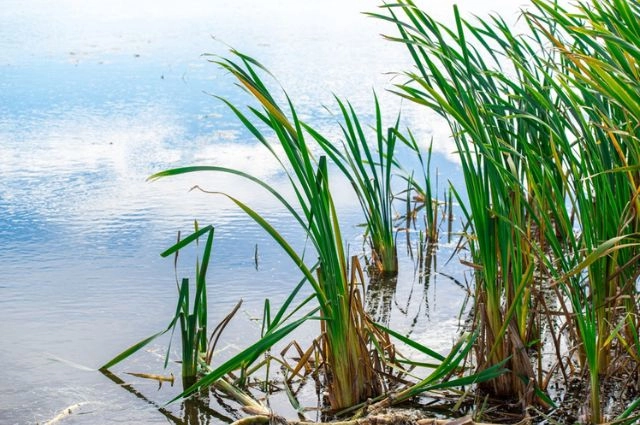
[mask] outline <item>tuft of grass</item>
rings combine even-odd
[[[100,367],[101,371],[108,373],[109,369],[134,354],[157,338],[169,332],[173,335],[177,325],[180,324],[182,378],[184,391],[170,402],[190,395],[200,389],[215,383],[216,387],[246,406],[260,406],[252,398],[226,379],[226,375],[238,369],[244,371],[273,346],[288,335],[303,323],[313,317],[318,309],[313,309],[295,320],[289,320],[292,316],[310,302],[313,297],[307,297],[290,311],[294,299],[298,294],[303,282],[296,287],[273,317],[267,303],[268,318],[263,329],[262,338],[216,368],[211,367],[214,349],[221,333],[241,305],[241,301],[208,337],[207,318],[208,314],[206,277],[211,256],[214,234],[214,227],[210,225],[199,229],[196,221],[194,233],[176,243],[160,255],[164,257],[174,254],[176,265],[179,251],[192,243],[197,242],[201,236],[207,236],[203,252],[202,260],[196,262],[196,276],[195,293],[191,295],[191,287],[188,278],[184,278],[178,286],[178,299],[175,313],[168,326],[163,330],[134,344]],[[171,345],[169,342],[164,367],[168,364]]]
[[[214,228],[210,225],[199,229],[196,222],[196,229],[192,234],[172,246],[161,254],[164,257],[177,253],[181,249],[198,240],[202,235],[208,235],[203,254],[202,262],[198,261],[196,265],[196,276],[195,295],[191,301],[189,279],[185,278],[178,286],[178,299],[175,314],[165,329],[136,343],[122,352],[100,367],[101,370],[106,370],[126,359],[159,337],[169,332],[173,335],[177,324],[180,324],[180,329],[182,349],[182,372],[183,384],[187,387],[193,384],[197,374],[200,356],[206,353],[207,341],[207,310],[206,275],[210,259],[214,233]],[[170,344],[165,359],[165,368],[169,359]]]
[[[188,278],[183,278],[179,286],[178,317],[180,328],[182,351],[182,373],[183,387],[187,388],[195,383],[198,374],[201,358],[207,349],[207,324],[208,320],[207,297],[206,276],[212,248],[214,233],[214,227],[208,229],[202,260],[196,262],[196,276],[195,293],[192,301],[190,294],[190,284]],[[173,253],[177,254],[178,250],[187,244],[179,242],[161,254],[164,258]],[[196,235],[198,232],[198,227],[196,222]]]
[[[568,170],[564,182],[569,201],[564,206],[570,205],[580,231],[577,236],[570,235],[571,249],[575,256],[572,262],[563,261],[567,251],[561,249],[563,241],[555,240],[553,245],[564,275],[560,280],[571,301],[579,340],[578,351],[581,364],[590,374],[591,421],[601,423],[600,378],[612,374],[616,357],[624,354],[616,346],[630,346],[637,340],[636,323],[631,317],[637,317],[637,267],[633,266],[638,257],[638,176],[638,133],[640,80],[637,70],[640,59],[640,42],[638,38],[638,24],[640,8],[637,4],[614,0],[578,3],[575,11],[570,12],[548,1],[533,1],[537,9],[525,15],[532,26],[557,50],[559,57],[556,66],[559,105],[568,117],[565,124],[557,129],[572,137],[557,137],[555,150],[563,152],[562,162],[556,160],[557,170]],[[564,218],[566,228],[571,224]]]
[[[282,247],[302,273],[313,289],[319,305],[324,331],[322,338],[325,349],[328,384],[329,402],[333,409],[345,408],[380,394],[381,386],[370,359],[368,348],[368,335],[363,334],[358,324],[363,321],[360,317],[365,312],[356,310],[353,306],[354,289],[349,282],[343,242],[337,215],[330,190],[327,159],[323,156],[316,160],[306,141],[305,127],[298,117],[291,101],[286,98],[290,119],[285,113],[260,78],[258,72],[266,71],[256,60],[233,50],[237,62],[224,58],[214,61],[235,77],[240,85],[257,101],[261,109],[250,107],[250,112],[257,121],[271,130],[284,153],[279,155],[274,146],[249,117],[228,101],[223,100],[252,135],[263,144],[282,166],[294,191],[296,204],[291,204],[272,187],[243,172],[222,167],[189,167],[165,171],[153,175],[151,179],[191,172],[206,170],[238,174],[259,184],[277,198],[300,226],[314,247],[319,259],[317,268],[307,266],[288,241],[266,220],[257,212],[240,200],[229,195],[225,195],[266,231]],[[211,374],[200,382],[212,382]]]
[[[374,266],[378,273],[388,276],[396,276],[398,271],[397,247],[396,249],[392,190],[391,185],[394,152],[398,137],[399,116],[393,127],[385,127],[382,122],[381,111],[378,99],[374,92],[375,114],[375,142],[376,152],[374,153],[358,116],[351,104],[336,98],[342,117],[340,124],[344,138],[342,151],[332,142],[305,123],[304,127],[337,166],[349,181],[354,189],[365,218],[366,234],[372,249]]]
[[[433,244],[437,243],[439,234],[439,201],[434,195],[433,186],[431,176],[431,161],[432,157],[433,139],[430,143],[425,157],[417,141],[410,130],[405,134],[398,134],[398,138],[415,154],[418,160],[421,173],[420,180],[414,177],[414,173],[409,173],[404,170],[401,165],[396,160],[395,164],[403,173],[399,176],[406,181],[408,186],[406,192],[408,205],[411,198],[410,194],[413,190],[416,194],[413,199],[418,206],[416,209],[407,208],[407,215],[411,210],[414,214],[420,211],[424,210],[426,240],[428,244]]]

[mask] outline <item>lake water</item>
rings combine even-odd
[[[206,52],[224,54],[228,44],[259,59],[289,92],[303,118],[324,130],[336,127],[323,105],[335,109],[332,93],[348,98],[364,116],[373,112],[372,89],[376,89],[391,119],[402,105],[405,124],[414,128],[424,146],[434,136],[440,193],[448,180],[461,186],[446,129],[432,116],[385,93],[393,78],[387,73],[411,67],[403,47],[383,40],[378,34],[394,30],[358,12],[375,10],[377,2],[277,1],[139,1],[3,0],[0,9],[0,263],[3,267],[0,291],[0,360],[4,368],[0,384],[0,424],[44,423],[69,405],[82,404],[64,423],[221,423],[235,417],[218,401],[212,400],[211,410],[176,403],[161,411],[94,370],[130,344],[165,327],[175,308],[176,294],[172,261],[158,255],[174,241],[178,230],[188,233],[194,220],[216,226],[213,262],[209,275],[211,323],[216,324],[242,297],[243,309],[223,336],[221,357],[238,351],[258,336],[262,302],[267,295],[277,306],[300,278],[293,264],[277,249],[266,234],[223,198],[187,191],[196,183],[213,190],[226,190],[263,212],[293,240],[304,240],[272,198],[244,182],[219,175],[201,174],[149,183],[145,178],[161,169],[194,164],[222,164],[243,169],[279,186],[278,168],[210,93],[244,103],[244,96],[224,72],[201,55]],[[446,276],[435,274],[428,286],[418,279],[413,262],[401,247],[401,270],[396,289],[383,301],[392,307],[389,324],[444,353],[455,338],[464,291]],[[178,391],[126,375],[124,371],[161,373],[166,340],[161,340],[114,370],[152,403],[163,404]],[[351,252],[361,252],[360,212],[351,192],[336,178],[335,197]],[[463,10],[482,14],[494,9],[515,20],[517,5],[510,1],[492,2],[491,8],[468,1],[458,2]],[[466,273],[455,260],[445,266],[453,248],[445,243],[439,249],[439,270],[462,281]],[[428,6],[438,17],[449,15],[451,1]],[[195,261],[187,255],[181,262],[180,273],[188,273]],[[256,244],[259,258],[258,269],[253,262]]]

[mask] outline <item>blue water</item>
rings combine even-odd
[[[334,107],[332,93],[348,98],[364,115],[373,113],[372,90],[377,90],[389,120],[402,106],[406,124],[412,127],[425,146],[434,137],[440,193],[446,189],[448,180],[459,186],[460,178],[445,127],[425,111],[403,104],[387,92],[394,76],[385,73],[410,67],[404,49],[378,36],[393,29],[358,13],[374,9],[378,2],[214,1],[85,1],[3,0],[0,10],[0,223],[0,361],[4,370],[0,385],[0,424],[46,422],[69,405],[85,403],[63,423],[167,423],[157,408],[130,394],[93,370],[128,345],[164,327],[172,314],[176,296],[172,261],[158,255],[175,240],[177,231],[188,232],[194,220],[217,226],[213,263],[210,273],[211,321],[215,324],[243,297],[244,307],[223,338],[224,356],[237,351],[258,335],[262,302],[267,295],[277,306],[300,278],[293,265],[257,226],[223,198],[188,191],[195,183],[212,190],[227,190],[268,216],[302,251],[305,238],[272,198],[240,180],[226,176],[202,174],[149,183],[145,178],[161,169],[194,164],[220,164],[240,168],[284,188],[278,167],[210,93],[242,103],[247,98],[217,66],[208,62],[203,53],[225,54],[228,44],[261,60],[276,76],[295,102],[302,117],[323,130],[336,132],[333,119],[322,106]],[[396,292],[389,295],[390,326],[412,331],[414,337],[444,352],[455,337],[464,291],[447,278],[436,275],[429,287],[417,280],[412,259],[401,254],[401,272]],[[336,176],[335,196],[351,252],[361,252],[360,211],[351,192]],[[115,371],[162,373],[163,339]],[[155,384],[120,375],[156,403],[163,403],[176,394],[176,388],[157,390]],[[444,267],[452,246],[442,245],[440,267],[463,281],[466,272],[455,261]],[[195,261],[188,254],[180,264],[180,273],[189,273]],[[515,17],[516,4],[490,5]],[[479,13],[488,10],[472,1],[460,6]],[[433,6],[436,14],[446,16],[451,2]],[[167,409],[184,418],[179,403]],[[253,260],[256,244],[260,255],[257,271]]]

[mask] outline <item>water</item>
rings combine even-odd
[[[226,52],[225,42],[261,60],[287,89],[304,118],[324,129],[334,122],[321,105],[333,106],[332,92],[349,99],[360,112],[372,113],[372,88],[376,89],[390,118],[400,106],[399,100],[385,92],[392,77],[384,73],[410,67],[403,48],[380,39],[379,33],[393,30],[357,12],[374,9],[378,2],[214,1],[189,0],[178,5],[168,1],[73,1],[3,0],[0,14],[0,263],[4,266],[0,289],[0,362],[4,365],[0,388],[0,424],[44,423],[68,406],[84,402],[64,423],[167,423],[167,412],[184,421],[194,406],[171,405],[165,413],[96,372],[96,368],[128,345],[167,326],[176,298],[172,261],[157,255],[174,242],[177,230],[190,231],[194,219],[217,226],[210,286],[212,324],[221,319],[243,297],[243,310],[222,339],[227,353],[234,353],[256,337],[260,327],[252,318],[259,317],[265,295],[279,304],[300,278],[293,265],[257,226],[222,198],[188,191],[196,183],[211,189],[227,189],[267,215],[293,240],[303,240],[284,212],[270,197],[239,180],[219,175],[197,175],[148,183],[146,177],[165,168],[194,164],[221,164],[241,168],[280,186],[277,166],[244,132],[221,103],[206,93],[221,95],[240,103],[245,99],[226,74],[200,54]],[[412,337],[444,352],[455,336],[464,290],[442,275],[434,275],[429,287],[417,279],[412,259],[402,254],[398,288],[381,301],[392,307],[390,327],[412,331]],[[434,135],[441,192],[447,179],[460,182],[446,129],[425,111],[403,104],[404,116],[424,142]],[[156,389],[156,384],[122,375],[123,371],[162,373],[163,339],[115,371],[152,403],[163,403],[176,394],[177,388]],[[358,208],[351,192],[338,184],[336,200],[353,253],[361,247]],[[195,415],[204,415],[203,423],[218,423],[234,416],[212,401],[213,417],[196,408]],[[518,6],[506,1],[491,6],[513,17]],[[463,280],[465,272],[453,260],[446,272]],[[488,9],[468,1],[461,8],[483,14]],[[433,12],[444,17],[451,5],[443,1]],[[179,271],[187,273],[194,261],[186,257]],[[449,257],[452,247],[441,247],[441,264]],[[255,270],[254,248],[258,245],[259,267]]]

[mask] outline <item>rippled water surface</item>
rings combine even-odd
[[[222,198],[188,191],[195,183],[212,190],[228,190],[268,216],[303,249],[304,239],[270,197],[242,181],[219,175],[202,174],[150,183],[145,179],[157,170],[192,164],[221,164],[244,169],[280,187],[278,168],[210,93],[245,102],[244,94],[203,53],[225,54],[227,44],[253,55],[270,68],[290,94],[304,118],[322,129],[335,125],[323,105],[333,106],[332,92],[349,99],[362,114],[372,113],[372,88],[378,91],[391,118],[401,105],[398,99],[384,92],[393,77],[385,73],[410,67],[404,50],[378,36],[393,30],[358,12],[375,9],[377,2],[299,1],[85,1],[3,0],[0,10],[0,157],[0,361],[4,368],[0,384],[0,424],[46,422],[67,406],[83,403],[67,423],[168,423],[193,415],[194,406],[170,405],[164,412],[96,372],[95,368],[135,341],[163,328],[173,313],[176,294],[172,261],[158,255],[175,240],[177,230],[190,231],[194,219],[217,227],[213,263],[209,276],[211,323],[219,321],[243,297],[243,311],[223,336],[226,353],[235,353],[258,335],[261,306],[266,295],[278,305],[300,278],[293,265],[255,224]],[[377,302],[392,308],[389,324],[444,352],[454,338],[464,291],[444,275],[434,275],[428,286],[417,279],[411,258],[402,254],[400,278],[395,292],[379,295]],[[446,132],[431,115],[404,104],[404,116],[425,145],[433,135],[442,192],[448,179],[460,183]],[[164,339],[116,369],[121,379],[131,383],[147,399],[161,405],[175,395],[178,388],[157,389],[156,384],[129,377],[124,371],[162,373]],[[336,198],[352,253],[362,246],[357,205],[349,190],[336,177]],[[220,423],[234,416],[219,406],[201,422]],[[445,271],[462,280],[463,271],[454,260]],[[469,0],[461,6],[478,13],[489,9]],[[194,262],[188,255],[181,263],[180,272],[188,273]],[[451,5],[446,0],[433,12],[445,17]],[[446,244],[439,249],[442,264],[452,251]],[[504,2],[505,9],[515,16],[516,4]],[[257,244],[259,261],[257,271],[253,259]]]

